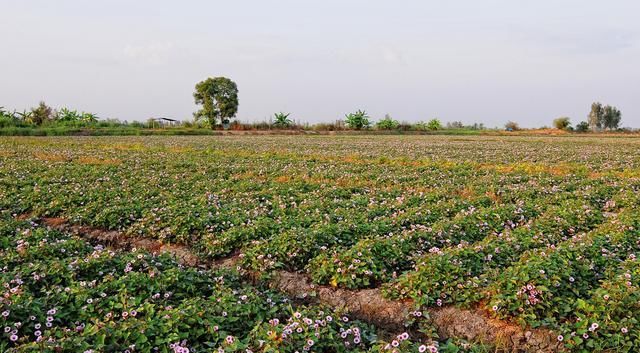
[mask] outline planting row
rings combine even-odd
[[[17,222],[4,217],[0,223],[0,328],[0,350],[14,352],[243,352],[292,352],[296,351],[335,352],[421,352],[428,351],[455,352],[459,351],[480,352],[486,348],[461,342],[438,342],[426,318],[418,324],[426,335],[421,340],[413,340],[405,333],[378,338],[376,328],[358,321],[351,321],[348,316],[327,308],[292,303],[280,294],[243,284],[234,273],[183,268],[166,256],[154,257],[142,251],[119,252],[88,244],[81,239],[46,229],[33,222]]]

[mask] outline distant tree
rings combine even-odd
[[[469,126],[470,129],[475,130],[484,130],[485,128],[484,124],[482,123],[474,123],[473,125]]]
[[[15,113],[19,120],[20,120],[25,123],[30,124],[32,123],[32,120],[33,112],[29,110],[24,110],[21,112],[15,112]]]
[[[576,125],[575,131],[580,132],[586,132],[588,131],[590,127],[589,123],[585,121],[582,121]]]
[[[58,121],[65,122],[74,122],[80,120],[81,116],[76,110],[71,110],[65,107],[56,112],[54,119]]]
[[[92,113],[82,112],[80,116],[80,121],[84,122],[85,123],[91,123],[96,122],[98,121],[98,117],[97,115]]]
[[[17,121],[19,120],[19,116],[17,112],[11,112],[7,110],[4,109],[4,107],[0,107],[0,118],[6,119],[6,121]]]
[[[436,118],[429,120],[426,125],[426,128],[429,130],[438,130],[442,129],[442,124],[440,120]]]
[[[229,119],[236,115],[238,108],[238,89],[236,83],[225,77],[217,77],[213,78],[209,78],[196,84],[195,88],[194,97],[196,104],[202,105],[201,109],[194,113],[194,117],[198,120],[203,118],[207,119],[212,129],[214,129],[219,119],[223,124],[229,122]]]
[[[3,108],[5,107],[0,107],[0,128],[19,125],[21,122],[19,116],[15,111],[13,112],[8,111]]]
[[[553,126],[557,129],[561,130],[565,130],[569,129],[571,124],[570,119],[569,117],[562,117],[555,119],[553,122]]]
[[[512,121],[508,121],[505,125],[505,129],[509,131],[515,131],[520,130],[520,128],[517,122]]]
[[[590,128],[594,131],[604,129],[613,130],[618,128],[621,120],[621,114],[620,110],[615,107],[608,105],[604,106],[598,102],[593,102],[591,108],[591,110],[588,116],[588,120]]]
[[[446,124],[446,128],[449,129],[460,129],[464,128],[464,124],[460,121],[454,121],[452,122],[447,122]]]
[[[612,106],[608,105],[603,108],[601,125],[605,129],[613,130],[618,128],[621,120],[621,114],[620,110]]]
[[[286,128],[292,125],[293,122],[289,119],[289,117],[290,113],[285,113],[281,112],[279,113],[275,113],[274,116],[274,121],[273,125],[280,128]]]
[[[398,121],[394,119],[388,114],[386,114],[384,118],[380,120],[376,123],[376,128],[382,130],[393,130],[398,129],[400,125],[399,121]]]
[[[602,128],[602,123],[604,110],[602,104],[598,102],[594,102],[591,106],[591,110],[588,116],[588,122],[590,127],[592,131],[596,131]]]
[[[37,107],[31,109],[30,119],[32,123],[38,126],[42,125],[45,122],[52,119],[54,113],[52,108],[46,105],[44,101],[41,101]]]
[[[349,128],[357,130],[364,129],[369,127],[371,123],[370,122],[369,117],[365,111],[359,110],[354,113],[346,114],[345,119],[346,124]]]

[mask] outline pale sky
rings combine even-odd
[[[483,122],[488,126],[501,126],[509,119],[527,127],[550,125],[554,117],[570,116],[574,124],[586,118],[592,100],[617,106],[623,113],[622,126],[640,126],[640,0],[540,0],[536,1],[502,0],[431,1],[423,0],[273,0],[198,1],[98,0],[0,0],[0,107],[22,110],[42,100],[57,108],[65,106],[123,120],[145,120],[152,115],[188,119],[196,108],[192,96],[195,83],[210,76],[227,76],[238,84],[240,101],[239,120],[260,121],[279,111],[290,112],[293,118],[302,122],[334,121],[357,109],[365,109],[375,121],[389,112],[395,119],[414,122],[437,117],[444,121]]]

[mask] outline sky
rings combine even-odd
[[[197,109],[192,96],[195,84],[208,77],[226,76],[238,84],[240,104],[237,118],[242,121],[263,121],[279,111],[289,112],[295,121],[312,123],[331,122],[359,109],[366,110],[375,121],[388,114],[401,121],[414,122],[438,118],[442,121],[482,122],[487,126],[501,126],[510,119],[527,128],[548,125],[558,116],[569,116],[574,124],[585,119],[593,101],[614,105],[623,112],[622,125],[640,128],[640,1],[634,0],[483,0],[395,0],[237,0],[233,1],[93,0],[0,0],[0,105],[9,110],[30,108],[42,100],[56,108],[64,107],[97,113],[100,117],[143,121],[150,117],[171,117],[187,121]]]

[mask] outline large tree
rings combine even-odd
[[[591,110],[588,116],[588,119],[589,127],[594,131],[601,129],[602,127],[603,108],[602,104],[598,102],[594,102],[591,106]]]
[[[229,79],[224,77],[209,78],[196,84],[194,95],[195,103],[201,105],[201,109],[194,113],[194,116],[197,120],[203,118],[208,120],[212,129],[214,129],[218,120],[224,123],[236,115],[238,107],[238,89],[236,83]]]
[[[620,110],[615,107],[608,105],[604,106],[598,102],[593,102],[591,108],[591,110],[588,116],[590,128],[594,131],[602,129],[607,129],[612,130],[618,128],[621,120],[621,114]]]
[[[608,105],[603,108],[602,120],[602,124],[603,128],[611,130],[617,129],[621,120],[621,114],[620,110],[612,106]]]
[[[44,101],[41,101],[37,107],[31,108],[31,112],[30,117],[32,123],[39,126],[45,122],[51,120],[54,115],[54,112],[52,108],[46,105]]]

